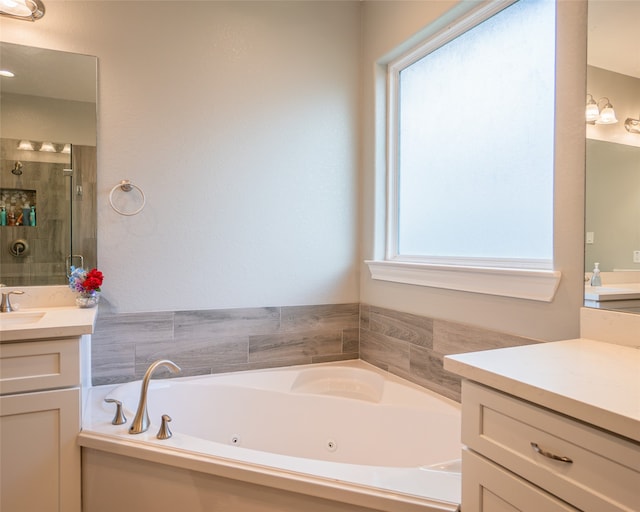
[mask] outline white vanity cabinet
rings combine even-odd
[[[528,402],[466,380],[463,384],[463,414],[462,441],[466,447],[463,453],[463,510],[483,512],[522,511],[555,511],[632,512],[640,509],[640,445],[636,443]]]
[[[75,440],[81,426],[81,335],[62,338],[0,343],[0,511],[5,512],[81,512],[81,486],[80,449]]]
[[[567,511],[600,512],[640,512],[640,348],[586,339],[577,339],[446,356],[444,368],[463,377],[462,390],[462,512],[544,512]]]

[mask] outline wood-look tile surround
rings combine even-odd
[[[285,366],[359,358],[376,366],[455,400],[460,400],[460,378],[443,370],[443,357],[449,354],[534,343],[538,341],[466,325],[363,304],[343,304],[121,314],[110,313],[107,308],[100,311],[92,341],[92,372],[94,385],[117,383],[140,379],[151,361],[166,358],[171,359],[182,368],[181,376]],[[166,377],[170,374],[159,368],[157,376]]]
[[[443,369],[443,359],[445,355],[536,343],[539,341],[455,322],[430,318],[362,304],[361,308],[360,335],[360,359],[459,402],[461,382],[459,377]]]
[[[169,358],[182,368],[181,376],[224,372],[303,364],[358,358],[359,304],[273,307],[148,313],[114,314],[100,310],[92,340],[92,379],[94,385],[131,381],[141,378],[149,364],[155,360]],[[159,368],[158,375],[166,375]]]

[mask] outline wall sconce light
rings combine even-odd
[[[0,0],[0,15],[28,21],[34,21],[43,17],[45,13],[45,8],[41,0]]]
[[[640,134],[640,117],[639,115],[639,119],[628,118],[626,119],[624,124],[625,128],[628,132],[636,134]]]
[[[613,124],[618,122],[612,105],[607,97],[600,98],[598,101],[595,101],[592,95],[589,93],[585,110],[585,118],[587,123],[592,124]],[[605,100],[606,102],[602,108],[598,105]]]
[[[53,143],[49,141],[42,142],[26,140],[20,140],[17,146],[17,150],[32,151],[36,151],[56,153],[67,154],[71,154],[71,143]]]

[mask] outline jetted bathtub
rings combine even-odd
[[[127,432],[139,400],[140,382],[90,388],[79,441],[83,449],[83,511],[130,510],[235,511],[347,511],[384,510],[392,512],[417,511],[456,511],[460,500],[460,413],[459,404],[360,361],[353,361],[194,377],[150,380],[148,406],[151,426],[146,433],[132,435]],[[114,403],[104,403],[105,397],[122,401],[128,421],[123,425],[111,425],[115,410]],[[170,415],[172,438],[159,441],[156,437],[162,415]]]

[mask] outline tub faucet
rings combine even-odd
[[[147,396],[149,381],[151,376],[155,369],[161,366],[167,367],[169,369],[175,374],[181,370],[176,364],[169,360],[159,360],[152,363],[148,368],[144,375],[141,387],[140,399],[135,417],[129,429],[129,434],[136,434],[144,432],[149,428],[150,422],[147,410]]]

